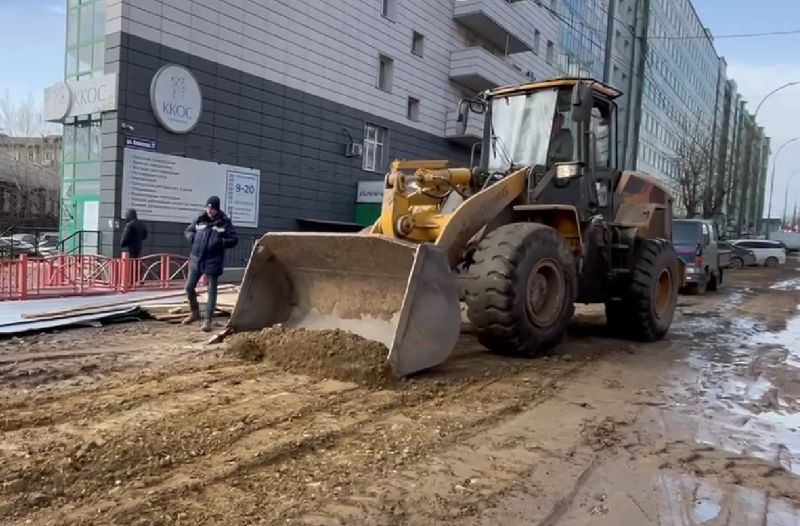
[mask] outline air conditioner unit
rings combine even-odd
[[[357,157],[361,157],[363,154],[363,145],[359,143],[349,143],[346,148],[345,156],[350,158]]]

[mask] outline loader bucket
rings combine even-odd
[[[432,367],[445,361],[454,347],[459,336],[461,317],[455,278],[451,273],[445,252],[433,245],[418,245],[375,235],[310,233],[270,233],[262,237],[255,247],[245,272],[238,299],[228,325],[235,332],[257,330],[277,324],[287,328],[326,329],[343,329],[384,344],[389,350],[387,358],[399,377]]]

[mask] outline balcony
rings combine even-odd
[[[465,121],[459,122],[457,119],[458,111],[452,111],[447,113],[446,119],[445,138],[454,143],[464,146],[472,146],[474,143],[482,140],[484,120],[484,115],[471,113],[467,114]]]
[[[506,51],[508,54],[532,51],[532,26],[526,25],[515,8],[505,0],[454,0],[454,19],[459,23],[485,39],[498,49]]]
[[[523,74],[505,61],[481,47],[472,47],[451,52],[450,72],[449,76],[451,80],[476,93],[491,88],[524,82],[526,78]]]

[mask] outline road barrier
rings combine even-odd
[[[62,296],[122,293],[137,290],[168,290],[182,287],[188,274],[188,258],[171,254],[157,254],[134,259],[124,252],[119,259],[89,254],[59,254],[54,256],[34,258],[24,254],[15,259],[0,259],[0,301]]]

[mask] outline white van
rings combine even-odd
[[[745,239],[729,241],[730,244],[743,248],[751,250],[755,254],[757,264],[769,267],[774,267],[780,264],[785,264],[786,260],[786,252],[784,246],[780,242],[771,240],[760,240]]]

